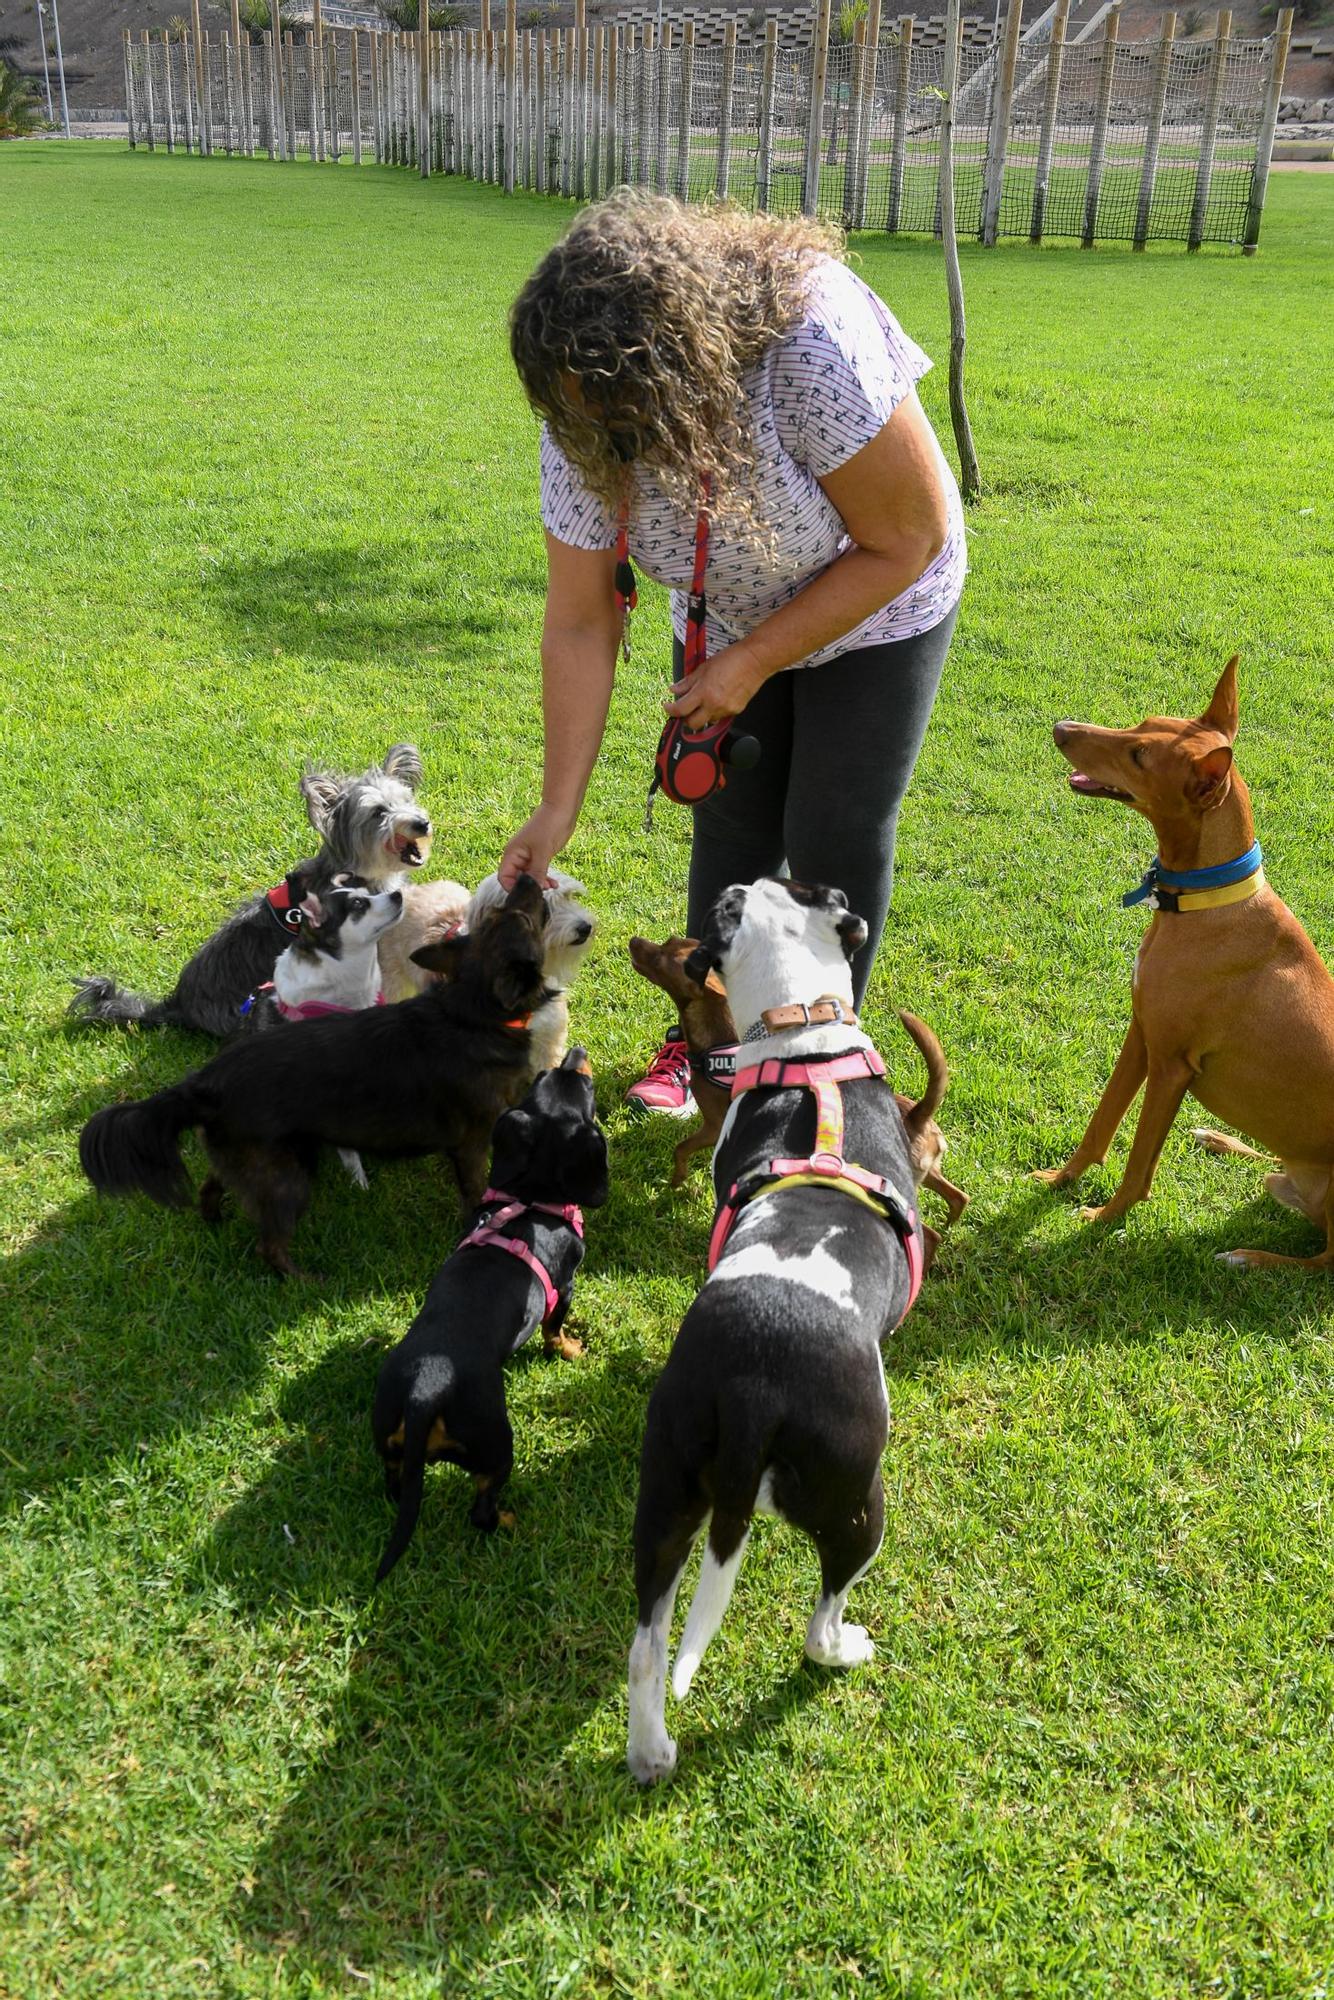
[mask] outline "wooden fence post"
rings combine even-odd
[[[636,95],[636,77],[640,66],[637,53],[636,30],[633,23],[628,23],[622,34],[618,57],[620,101],[617,112],[620,153],[619,166],[615,169],[614,178],[621,183],[630,184],[634,175],[633,149],[637,123],[635,115]]]
[[[853,163],[854,187],[851,209],[853,227],[860,230],[865,224],[869,172],[874,130],[879,41],[881,24],[882,0],[871,0],[867,17],[861,86],[856,114],[856,149]]]
[[[946,272],[951,334],[949,391],[952,425],[960,460],[962,498],[966,500],[980,493],[980,479],[966,406],[964,387],[964,367],[966,347],[966,314],[958,252],[954,191],[953,145],[954,119],[959,93],[961,22],[960,0],[947,0],[946,33],[942,81],[943,97],[940,108],[938,187],[940,191],[941,231]]]
[[[667,192],[667,161],[671,87],[672,55],[674,40],[673,24],[669,21],[663,24],[659,41],[658,78],[654,184],[657,192]]]
[[[136,130],[136,95],[130,33],[129,29],[122,29],[122,38],[126,109],[127,137],[130,150],[137,150]]]
[[[645,185],[648,179],[649,148],[648,143],[650,97],[649,73],[651,65],[648,59],[654,51],[654,24],[646,20],[642,30],[642,47],[637,84],[637,169],[635,177],[638,184]]]
[[[144,120],[145,143],[150,153],[155,151],[155,116],[151,69],[151,55],[149,31],[144,30],[141,35],[142,57]]]
[[[1192,209],[1187,239],[1187,252],[1197,251],[1203,239],[1214,164],[1214,153],[1219,113],[1226,76],[1232,17],[1230,10],[1219,11],[1200,139],[1200,148]]]
[[[1106,17],[1097,103],[1090,152],[1082,243],[1084,248],[1094,248],[1098,206],[1117,53],[1120,11],[1119,0]]]
[[[845,229],[854,227],[855,195],[866,56],[866,20],[863,16],[854,23],[851,60],[848,76],[848,96],[842,206],[842,222]],[[836,158],[836,127],[831,139],[829,163]]]
[[[1044,102],[1035,175],[1030,240],[1034,244],[1041,243],[1050,187],[1070,0],[1059,0],[1052,25],[1047,62]]]
[[[282,36],[282,56],[287,124],[286,137],[287,153],[290,161],[295,162],[297,155],[297,103],[294,34],[289,30]]]
[[[572,192],[573,142],[573,75],[575,32],[572,26],[556,33],[561,59],[559,100],[559,193],[567,198]]]
[[[900,227],[906,163],[914,17],[910,15],[899,16],[899,40],[896,70],[889,196],[885,225],[887,233],[897,233]]]
[[[767,212],[770,202],[772,166],[773,117],[777,75],[778,27],[776,20],[771,16],[766,21],[758,129],[756,204],[759,212]]]
[[[733,96],[736,50],[736,17],[729,17],[725,25],[721,72],[718,143],[715,177],[715,194],[718,200],[726,200],[728,195],[733,113]]]
[[[239,19],[239,9],[233,0],[233,31],[237,46],[243,134],[241,148],[244,157],[253,158],[255,154],[255,125],[250,33],[248,28],[242,31]]]
[[[547,120],[547,84],[548,52],[546,30],[539,29],[536,36],[534,92],[534,124],[535,128],[534,187],[537,193],[547,193],[547,155],[548,143]]]
[[[429,7],[426,0],[419,0],[419,22],[426,24],[419,27],[415,37],[417,95],[416,112],[418,170],[421,179],[429,179],[431,171],[430,94],[430,50]]]
[[[241,31],[238,0],[231,0],[231,39],[233,51],[233,68],[232,89],[229,93],[229,121],[235,111],[236,139],[235,150],[245,156],[246,148],[241,129],[245,114],[245,96],[241,70]],[[232,99],[233,92],[235,100],[234,106]]]
[[[163,28],[161,38],[163,53],[163,80],[165,143],[167,153],[172,156],[175,150],[174,133],[174,97],[172,79],[171,48],[168,30]]]
[[[691,126],[693,103],[694,36],[695,26],[693,17],[688,17],[684,25],[681,59],[678,137],[676,167],[674,178],[676,197],[683,202],[689,199],[689,177]]]
[[[204,79],[201,26],[199,0],[191,0],[191,29],[193,37],[193,62],[195,82],[196,119],[199,154],[203,157],[209,150],[206,139],[206,122],[204,112]]]
[[[827,73],[831,9],[830,0],[817,0],[817,12],[810,83],[810,99],[803,184],[802,212],[808,216],[817,215],[818,205],[825,88]]]
[[[515,187],[515,170],[517,139],[517,21],[516,0],[506,0],[504,39],[504,141],[503,186],[505,194],[513,194]]]
[[[585,0],[574,0],[575,22],[574,26],[572,112],[571,155],[570,190],[576,199],[583,199],[586,192],[587,67],[588,45]]]
[[[994,247],[997,237],[1003,187],[1004,166],[1008,145],[1010,115],[1024,0],[1010,0],[1007,15],[989,127],[984,175],[980,238],[985,247]]]
[[[589,140],[586,171],[588,196],[595,201],[603,190],[602,160],[604,100],[606,84],[606,52],[607,32],[602,24],[597,24],[593,36],[593,81]]]
[[[1294,9],[1284,6],[1277,16],[1275,33],[1271,45],[1270,75],[1267,84],[1257,145],[1251,192],[1243,240],[1243,256],[1256,255],[1262,219],[1285,69],[1290,45]]]
[[[1161,139],[1162,124],[1173,56],[1177,17],[1173,11],[1162,17],[1159,48],[1154,78],[1152,97],[1146,128],[1145,150],[1141,174],[1133,242],[1134,251],[1143,251],[1146,247]]]
[[[613,23],[608,31],[606,61],[607,112],[606,117],[605,160],[603,172],[603,185],[608,189],[616,185],[618,178],[618,155],[620,124],[619,92],[621,85],[621,54],[623,43],[623,31],[620,23]]]
[[[353,28],[351,36],[350,59],[351,132],[354,165],[359,166],[362,162],[361,80],[360,59],[360,29]]]

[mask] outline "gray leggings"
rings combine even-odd
[[[738,721],[762,746],[761,760],[753,771],[729,773],[726,787],[695,808],[688,899],[688,933],[696,938],[714,898],[728,885],[777,874],[840,888],[868,926],[868,942],[853,963],[854,996],[860,1007],[891,902],[897,818],[929,720],[957,614],[957,607],[929,632],[910,639],[858,649],[813,668],[776,674],[762,686]],[[676,646],[676,672],[683,671],[680,645]]]

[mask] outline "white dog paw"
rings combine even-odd
[[[646,1746],[631,1746],[627,1753],[627,1762],[631,1773],[641,1786],[656,1784],[672,1774],[677,1763],[677,1743],[665,1734],[660,1741]]]
[[[843,1624],[834,1633],[819,1639],[808,1638],[806,1646],[808,1657],[820,1664],[831,1667],[850,1667],[867,1663],[874,1658],[875,1646],[866,1629],[854,1624]]]
[[[1216,1253],[1216,1260],[1232,1268],[1246,1269],[1250,1267],[1250,1259],[1247,1252],[1243,1250],[1233,1250]]]

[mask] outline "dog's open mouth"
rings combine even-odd
[[[1099,783],[1082,772],[1076,771],[1069,774],[1068,783],[1072,790],[1084,796],[1108,798],[1125,802],[1133,802],[1133,795],[1123,790]]]
[[[429,834],[418,837],[395,834],[385,844],[387,849],[404,867],[417,868],[423,866],[430,850],[431,838]]]

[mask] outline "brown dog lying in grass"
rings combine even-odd
[[[731,1099],[730,1078],[723,1064],[711,1071],[706,1060],[711,1053],[735,1048],[736,1033],[723,985],[715,973],[709,972],[703,988],[684,972],[684,962],[696,950],[696,940],[672,936],[660,944],[634,936],[627,947],[636,971],[667,994],[675,1004],[691,1060],[692,1089],[701,1122],[675,1146],[671,1188],[681,1187],[697,1154],[715,1146]],[[927,1088],[920,1100],[894,1093],[907,1130],[916,1186],[929,1188],[947,1203],[951,1227],[967,1207],[969,1197],[940,1173],[946,1142],[934,1115],[948,1089],[948,1068],[938,1039],[918,1017],[901,1012],[899,1018],[923,1057],[927,1070]],[[940,1234],[924,1225],[925,1265],[929,1269],[941,1240]]]

